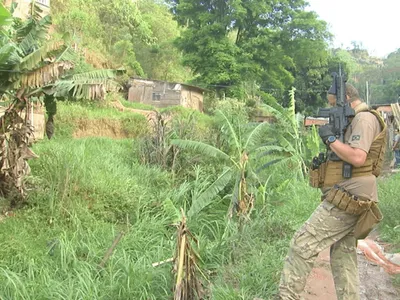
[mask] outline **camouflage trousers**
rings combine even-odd
[[[337,208],[327,201],[323,201],[301,228],[295,234],[292,240],[289,252],[286,258],[279,287],[279,299],[302,299],[301,294],[305,287],[307,278],[313,267],[315,260],[320,252],[330,247],[330,262],[338,300],[359,300],[359,280],[357,260],[356,245],[357,242],[353,234],[354,228],[359,216],[349,214]]]

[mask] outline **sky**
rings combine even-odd
[[[398,31],[400,27],[400,0],[306,0],[310,5],[307,10],[315,11],[321,19],[327,22],[329,31],[335,36],[333,46],[345,48],[352,47],[350,42],[355,41],[362,44],[363,48],[368,50],[370,56],[384,57],[400,48],[400,40]]]

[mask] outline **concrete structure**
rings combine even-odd
[[[31,112],[29,116],[29,118],[32,122],[34,129],[34,135],[33,140],[30,141],[32,142],[44,139],[45,129],[45,116],[43,110],[44,109],[38,109],[34,108]],[[8,107],[4,107],[0,106],[0,117],[3,116],[7,108]],[[20,113],[21,118],[25,119],[25,112]]]
[[[204,89],[194,86],[181,83],[174,83],[156,80],[148,80],[138,79],[134,78],[129,83],[130,85],[128,97],[128,101],[141,103],[151,105],[155,107],[162,108],[172,106],[181,106],[201,111],[203,111],[203,97]]]
[[[25,19],[30,15],[30,11],[32,0],[6,0],[5,3],[4,3],[6,7],[11,7],[12,2],[17,4],[17,6],[13,14],[13,16],[18,18]],[[35,3],[42,9],[43,13],[43,15],[46,15],[50,13],[50,0],[35,0]]]

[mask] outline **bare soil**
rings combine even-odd
[[[89,119],[81,119],[77,121],[77,125],[73,135],[74,138],[92,137],[107,137],[115,139],[119,139],[130,138],[129,134],[124,131],[122,125],[118,120],[104,119],[91,120]],[[154,123],[153,121],[156,117],[156,113],[153,111],[142,110],[124,107],[119,101],[114,101],[110,103],[111,107],[116,109],[120,111],[127,111],[135,113],[144,115],[149,122],[150,127]]]
[[[92,120],[86,119],[80,119],[73,134],[73,138],[92,137],[108,137],[117,139],[126,138],[129,136],[124,132],[122,127],[119,121],[115,120],[105,119]]]

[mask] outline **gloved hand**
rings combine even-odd
[[[319,135],[323,142],[325,144],[329,136],[333,136],[335,135],[333,131],[333,125],[328,124],[319,127]]]

